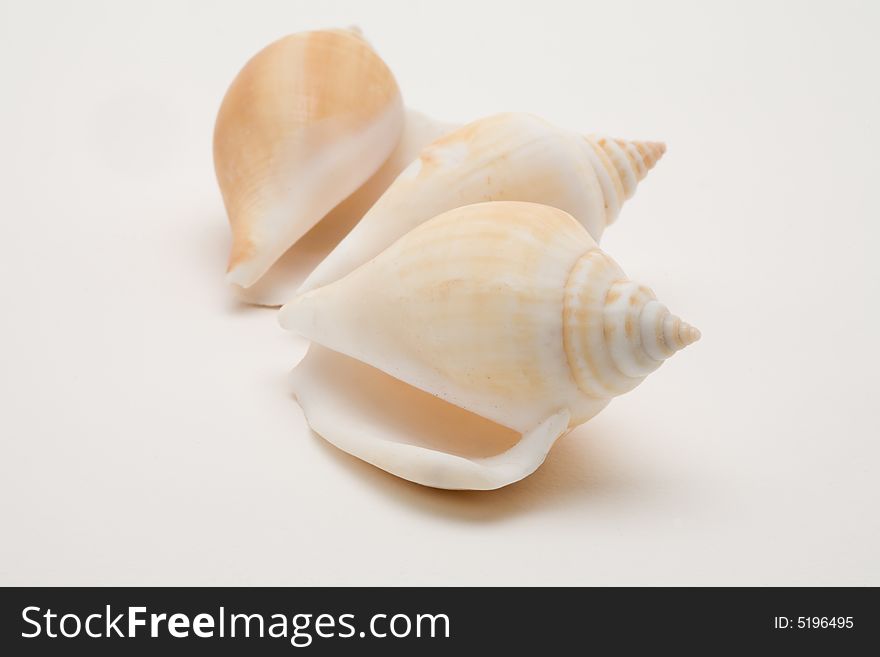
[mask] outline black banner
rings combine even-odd
[[[876,588],[719,589],[603,589],[535,589],[247,588],[9,588],[0,590],[0,655],[63,655],[74,649],[91,655],[150,654],[357,654],[364,651],[397,654],[441,655],[463,650],[559,651],[572,648],[583,655],[600,647],[611,647],[619,654],[648,646],[713,654],[718,649],[827,650],[839,655],[878,645],[880,604]]]

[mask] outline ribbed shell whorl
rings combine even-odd
[[[617,264],[599,249],[593,249],[584,254],[572,269],[565,286],[563,317],[563,336],[565,352],[573,376],[580,390],[588,396],[601,399],[617,396],[634,388],[651,372],[656,369],[672,354],[699,339],[699,331],[674,316],[658,301],[651,290],[629,280]]]
[[[593,135],[584,138],[591,148],[594,167],[602,189],[606,208],[606,225],[613,223],[616,219],[623,203],[634,195],[638,184],[656,164],[667,150],[663,142],[639,141],[629,141]]]

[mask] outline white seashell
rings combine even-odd
[[[614,221],[623,202],[632,196],[637,185],[665,152],[664,144],[649,142],[628,142],[600,137],[585,137],[553,126],[540,118],[528,114],[512,113],[492,116],[469,124],[433,142],[394,182],[351,232],[308,277],[299,290],[304,292],[337,280],[376,255],[412,228],[438,214],[463,205],[500,200],[537,202],[562,209],[579,220],[597,241],[606,227]]]
[[[317,343],[292,374],[292,385],[312,428],[340,448],[400,477],[439,488],[492,489],[515,482],[536,470],[559,435],[593,417],[615,396],[632,389],[674,352],[699,338],[699,332],[669,313],[647,288],[632,283],[572,216],[552,207],[522,202],[492,202],[461,207],[421,224],[373,259],[335,283],[304,293],[281,309],[280,324]],[[437,433],[445,432],[458,442],[452,446]],[[500,447],[493,456],[486,443]],[[373,395],[370,404],[357,398]]]
[[[290,35],[274,42],[255,55],[238,74],[225,95],[217,117],[214,135],[214,164],[233,234],[227,281],[246,288],[256,282],[285,251],[339,203],[363,184],[385,162],[397,143],[403,126],[403,108],[400,91],[390,70],[357,31],[348,30],[325,30]]]
[[[251,304],[269,306],[279,306],[292,298],[307,276],[336,246],[364,215],[405,167],[417,157],[424,147],[439,137],[452,131],[460,126],[435,120],[407,107],[403,131],[392,153],[375,173],[360,187],[332,210],[282,255],[258,281],[249,287],[232,286],[240,300]]]

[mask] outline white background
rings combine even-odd
[[[0,14],[0,584],[880,584],[878,347],[880,96],[878,82],[880,4],[869,2],[317,2],[4,2]],[[222,284],[229,237],[210,156],[214,116],[228,83],[250,55],[285,32],[358,23],[395,72],[408,104],[439,118],[462,122],[502,110],[528,110],[575,130],[666,141],[669,149],[602,243],[633,278],[652,286],[668,307],[702,330],[704,338],[557,445],[544,467],[521,484],[490,493],[435,491],[401,481],[341,453],[310,432],[284,380],[305,344],[278,328],[274,311],[240,306]]]

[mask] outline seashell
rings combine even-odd
[[[333,209],[284,253],[257,282],[247,288],[232,286],[240,300],[251,304],[269,306],[279,306],[292,298],[307,276],[335,247],[364,215],[406,166],[416,158],[424,147],[439,137],[452,131],[460,126],[439,121],[406,107],[403,131],[392,153],[372,176],[352,194]]]
[[[676,351],[700,338],[699,332],[669,313],[649,289],[628,280],[617,264],[601,251],[582,225],[562,210],[526,202],[493,202],[459,207],[419,225],[372,260],[336,282],[304,293],[281,309],[280,323],[316,343],[292,373],[292,387],[312,428],[335,446],[396,475],[428,486],[459,489],[493,489],[515,482],[537,469],[558,437],[597,414],[613,397],[632,389]]]
[[[326,30],[294,34],[280,39],[256,54],[237,75],[222,101],[214,131],[214,165],[233,234],[227,281],[245,288],[253,284],[290,247],[334,207],[364,183],[388,157],[398,141],[403,125],[403,106],[400,92],[391,71],[356,30]]]
[[[299,290],[304,292],[337,280],[379,253],[406,232],[434,216],[462,205],[499,200],[537,202],[562,209],[580,221],[598,242],[606,226],[615,220],[623,202],[632,196],[637,185],[665,152],[664,144],[651,142],[629,142],[593,136],[585,137],[556,127],[531,114],[509,113],[488,117],[469,124],[433,142],[398,177],[358,224],[308,277]]]

